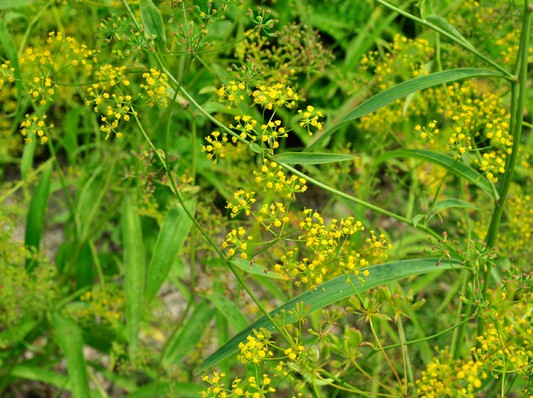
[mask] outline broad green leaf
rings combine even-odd
[[[283,275],[276,272],[271,271],[267,270],[264,266],[258,264],[252,261],[238,258],[231,259],[231,263],[247,273],[275,279],[286,279]]]
[[[158,9],[151,0],[140,0],[140,11],[141,19],[146,30],[149,36],[155,37],[157,43],[162,49],[166,44],[166,36],[165,29],[162,17]]]
[[[241,310],[232,300],[228,299],[220,294],[215,293],[205,296],[217,309],[227,320],[229,324],[235,332],[237,332],[247,327],[248,326],[248,322],[246,318],[243,314]]]
[[[302,165],[307,164],[315,165],[313,164],[323,164],[336,162],[349,161],[355,159],[356,157],[348,154],[328,153],[295,152],[287,152],[283,153],[280,153],[274,156],[274,160],[277,162],[293,165],[298,164]]]
[[[55,336],[59,345],[65,356],[67,362],[68,376],[72,392],[73,398],[90,398],[87,369],[83,353],[83,341],[81,328],[70,318],[60,314],[55,313],[52,317],[52,321],[54,329]]]
[[[470,182],[471,183],[497,199],[497,193],[490,181],[484,176],[471,167],[456,159],[444,154],[426,150],[412,149],[407,149],[403,150],[398,150],[384,153],[376,159],[376,163],[378,164],[393,158],[410,158],[423,160],[444,167],[452,173]]]
[[[53,167],[52,162],[49,162],[42,174],[39,181],[30,203],[26,221],[25,238],[25,242],[26,246],[31,247],[38,251],[40,245],[45,219],[45,214],[49,198],[51,178]],[[34,260],[27,259],[26,264],[26,269],[30,271],[37,266],[37,262]]]
[[[192,227],[192,221],[179,203],[170,208],[163,221],[149,266],[146,283],[146,301],[149,302],[155,297],[166,278]],[[189,200],[185,204],[189,212],[194,215],[195,204],[195,200]]]
[[[457,262],[441,263],[437,266],[437,259],[416,259],[399,261],[364,268],[370,272],[368,276],[363,278],[352,276],[340,276],[320,285],[314,290],[308,291],[288,301],[270,313],[271,318],[283,313],[284,324],[294,323],[300,315],[294,310],[298,305],[305,309],[308,314],[354,295],[356,290],[359,293],[384,284],[404,278],[440,270],[460,268],[461,264]],[[255,330],[263,328],[273,331],[274,327],[266,317],[262,317],[240,332],[208,358],[197,371],[200,372],[214,365],[220,361],[238,352],[238,343],[246,341],[247,336]]]
[[[392,87],[377,94],[357,106],[337,123],[329,127],[315,138],[305,151],[309,151],[334,133],[339,128],[343,125],[375,111],[385,106],[414,92],[443,84],[474,77],[500,77],[507,78],[504,74],[494,70],[473,68],[459,68],[435,73],[415,78]]]
[[[129,355],[132,362],[134,362],[137,352],[140,326],[143,308],[143,296],[145,276],[145,272],[144,251],[140,217],[139,217],[136,197],[132,194],[125,196],[122,211],[122,235],[124,251],[124,267],[125,279],[124,283],[125,293],[125,307],[127,327],[127,334],[129,341]]]
[[[425,20],[431,24],[439,28],[452,36],[463,43],[466,46],[474,50],[474,46],[451,24],[439,15],[431,14],[426,16]]]
[[[177,364],[190,352],[195,349],[196,345],[201,338],[203,333],[208,329],[209,323],[215,313],[215,309],[206,301],[202,301],[194,310],[194,311],[184,324],[173,333],[168,342],[163,357],[162,362],[164,367],[168,368]]]

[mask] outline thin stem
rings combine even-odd
[[[512,149],[512,153],[506,158],[505,171],[502,182],[498,191],[499,195],[499,199],[496,203],[495,207],[485,241],[489,248],[495,247],[500,225],[510,186],[513,179],[514,172],[518,158],[522,134],[524,113],[527,85],[528,61],[529,38],[531,23],[531,14],[532,10],[529,0],[525,0],[520,42],[515,69],[516,79],[512,81],[511,115],[510,130],[513,142]],[[484,271],[484,278],[482,288],[482,295],[485,296],[489,283],[490,266]],[[480,317],[478,325],[478,335],[483,334],[484,322]]]

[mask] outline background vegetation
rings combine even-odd
[[[526,1],[269,1],[107,0],[103,1],[5,0],[0,3],[0,265],[0,396],[5,397],[376,397],[385,396],[462,397],[533,396],[533,286],[531,269],[533,218],[530,116],[529,36],[532,6]]]

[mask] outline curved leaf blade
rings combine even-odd
[[[334,133],[339,128],[343,125],[356,119],[373,112],[385,106],[414,92],[443,84],[474,77],[496,77],[507,78],[503,73],[494,70],[477,68],[457,68],[418,77],[394,86],[379,93],[368,99],[356,107],[346,115],[336,124],[328,128],[321,134],[316,136],[315,140],[304,150],[308,152]]]
[[[491,196],[498,200],[497,193],[491,182],[484,176],[471,167],[445,154],[435,152],[426,150],[412,149],[405,149],[403,150],[398,150],[385,153],[379,156],[376,160],[378,164],[393,158],[411,158],[423,160],[445,168],[459,177],[463,178],[487,193]]]
[[[71,318],[55,313],[52,318],[54,328],[55,336],[59,345],[65,356],[67,362],[68,376],[72,392],[73,398],[90,398],[90,393],[88,379],[88,375],[85,360],[83,354],[83,341],[81,329]]]
[[[166,36],[165,29],[162,17],[158,9],[151,0],[140,0],[140,11],[141,19],[144,25],[147,32],[150,36],[154,37],[157,43],[160,47],[164,47],[166,43]]]
[[[31,200],[26,220],[25,239],[25,246],[32,247],[37,251],[39,251],[39,249],[45,222],[45,215],[48,204],[53,166],[51,162],[49,162],[42,174]],[[37,266],[37,260],[26,259],[26,270],[31,271]]]
[[[357,157],[349,154],[329,153],[305,152],[287,152],[283,153],[280,153],[274,156],[274,160],[277,162],[282,163],[293,165],[307,165],[324,164],[338,162],[349,161],[354,159]]]
[[[146,301],[149,302],[156,296],[161,286],[167,277],[176,258],[183,246],[192,226],[192,221],[180,204],[177,204],[170,208],[163,221],[149,266],[146,283]],[[193,214],[195,209],[195,201],[191,200],[184,203],[188,210]]]
[[[291,311],[303,303],[308,313],[321,309],[353,295],[355,288],[359,293],[378,286],[407,277],[428,273],[433,271],[460,268],[461,264],[455,261],[448,263],[442,263],[436,267],[438,259],[415,259],[413,260],[405,260],[367,267],[370,273],[363,281],[355,276],[348,277],[343,275],[321,284],[314,290],[308,291],[288,301],[269,314],[273,317],[284,312],[284,323],[291,323],[297,321],[298,315]],[[239,343],[245,341],[248,335],[255,329],[265,328],[274,331],[274,327],[266,317],[262,317],[240,332],[204,361],[197,371],[200,372],[214,365],[220,361],[238,352]]]
[[[125,308],[127,324],[127,334],[129,342],[129,355],[131,360],[134,361],[137,353],[140,327],[143,308],[143,296],[145,275],[144,252],[140,218],[138,212],[136,197],[133,194],[125,196],[122,211],[122,232],[124,251],[124,270]]]

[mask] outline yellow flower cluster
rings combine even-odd
[[[242,82],[230,81],[228,85],[223,85],[219,88],[217,92],[220,102],[225,102],[228,109],[231,109],[235,105],[237,105],[244,101],[248,94],[246,90],[246,85]]]
[[[357,254],[346,262],[342,259],[344,245],[348,237],[365,229],[360,221],[355,221],[353,217],[339,220],[333,219],[327,227],[323,218],[318,212],[307,208],[303,213],[304,221],[300,222],[299,227],[303,233],[298,238],[314,255],[298,259],[298,249],[288,250],[281,258],[281,262],[275,265],[274,269],[294,279],[297,286],[301,284],[309,285],[313,288],[324,281],[324,276],[330,272],[328,266],[335,261],[347,266],[351,271],[357,266],[352,262],[357,258]],[[359,259],[359,267],[367,265],[363,260]]]
[[[256,219],[267,231],[271,231],[272,227],[281,228],[285,224],[289,222],[288,212],[283,203],[277,202],[269,204],[263,204],[259,211],[259,214]]]
[[[238,347],[240,352],[238,356],[239,361],[244,364],[252,363],[259,366],[265,359],[273,356],[273,353],[269,350],[270,338],[270,334],[267,330],[258,331],[254,330],[254,335],[248,335],[246,343],[241,342]]]
[[[224,145],[228,142],[227,133],[222,134],[217,131],[213,131],[210,136],[206,137],[206,140],[208,144],[201,147],[201,152],[207,152],[207,158],[216,162],[218,158],[224,158],[226,155],[227,149]]]
[[[321,111],[315,111],[315,108],[309,104],[304,112],[302,109],[297,112],[301,114],[302,118],[300,122],[300,126],[307,128],[308,133],[311,137],[314,134],[310,130],[310,126],[314,127],[318,130],[323,130],[323,124],[319,119],[324,117]]]
[[[123,294],[118,285],[109,284],[104,286],[98,285],[94,285],[93,290],[85,293],[79,298],[86,306],[74,307],[69,312],[76,318],[85,323],[95,322],[110,325],[114,327],[119,327],[121,323],[121,318],[124,312],[124,306],[125,304]]]
[[[206,390],[201,392],[202,398],[233,398],[237,397],[256,398],[263,398],[272,393],[277,392],[275,388],[271,386],[272,380],[268,374],[264,374],[260,377],[251,376],[245,379],[235,378],[232,383],[231,388],[226,388],[223,379],[227,375],[215,371],[210,378],[207,374],[202,376],[202,380],[210,385]]]
[[[473,360],[463,361],[454,361],[448,352],[441,352],[428,366],[422,373],[420,379],[416,380],[416,385],[419,397],[426,398],[456,397],[475,398],[475,392],[481,388],[484,380],[487,379],[487,374],[482,368],[482,363]]]
[[[255,192],[246,192],[242,189],[238,189],[234,194],[234,202],[228,202],[226,208],[230,209],[232,218],[236,217],[240,212],[244,211],[245,215],[249,216],[252,210],[252,206],[256,201],[255,197]]]
[[[167,91],[169,87],[167,75],[155,68],[151,68],[148,72],[143,73],[142,77],[145,81],[145,83],[140,84],[140,88],[144,91],[144,96],[147,104],[151,107],[158,105],[166,107],[168,103],[167,98],[168,96]]]
[[[254,171],[255,181],[257,183],[263,188],[263,191],[271,191],[280,193],[284,197],[288,199],[293,199],[296,193],[302,193],[307,190],[306,181],[304,178],[293,175],[287,175],[280,165],[273,161],[264,160],[263,164],[261,167],[260,171]]]
[[[284,85],[280,83],[276,83],[271,85],[261,85],[252,92],[252,97],[255,104],[270,110],[277,108],[285,107],[291,110],[299,99],[298,94],[289,86]]]
[[[507,222],[505,226],[505,233],[501,235],[502,244],[500,246],[505,255],[513,259],[523,258],[525,257],[530,258],[533,254],[533,248],[531,244],[533,236],[533,197],[525,193],[523,188],[515,184],[511,189],[511,193],[506,203],[507,218]]]
[[[472,348],[472,352],[475,358],[484,364],[484,368],[497,378],[505,374],[515,373],[527,376],[531,375],[533,371],[533,364],[531,360],[533,356],[533,315],[530,311],[525,313],[523,317],[516,319],[516,326],[512,323],[504,326],[498,324],[498,329],[494,323],[489,323],[483,335],[477,337],[479,345],[477,348]]]
[[[248,248],[248,242],[253,238],[250,236],[246,236],[246,231],[243,227],[239,227],[236,229],[234,229],[228,233],[225,240],[222,244],[222,248],[227,249],[227,256],[232,257],[238,252],[240,252],[240,257],[243,259],[247,259],[249,255],[245,252]]]
[[[21,134],[25,137],[25,142],[28,143],[32,142],[32,137],[39,137],[41,144],[45,144],[48,140],[48,138],[46,134],[50,129],[54,127],[53,123],[46,124],[47,115],[43,115],[42,117],[35,115],[26,114],[24,121],[21,122],[20,127]]]

